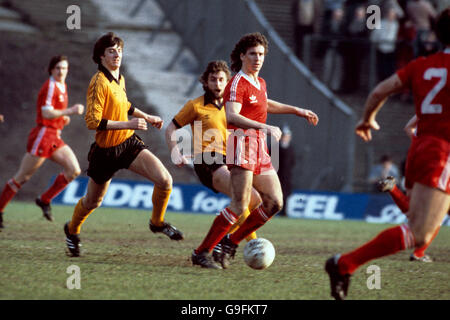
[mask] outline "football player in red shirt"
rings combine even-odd
[[[220,242],[222,252],[214,258],[220,263],[224,269],[228,267],[230,258],[234,257],[238,244],[250,234],[263,225],[282,208],[283,204],[282,192],[278,176],[272,165],[267,146],[266,137],[266,132],[277,140],[281,138],[281,131],[279,127],[266,124],[267,113],[290,114],[305,118],[310,124],[317,125],[319,118],[313,111],[281,103],[268,99],[265,80],[258,76],[263,65],[268,46],[267,39],[260,33],[245,34],[236,45],[231,55],[231,70],[237,73],[228,83],[224,93],[224,99],[228,128],[234,131],[227,139],[227,161],[231,174],[231,200],[230,205],[221,211],[214,221],[206,237],[198,248],[194,251],[193,255],[209,252]],[[227,236],[230,228],[245,211],[249,204],[252,187],[258,191],[262,198],[262,204],[255,208],[237,231]]]
[[[78,103],[67,109],[68,95],[65,80],[68,73],[68,59],[64,56],[56,56],[51,58],[48,68],[49,78],[43,85],[39,91],[37,105],[36,127],[32,129],[28,137],[27,150],[22,160],[19,170],[6,184],[0,196],[0,227],[3,228],[3,210],[21,187],[42,165],[46,159],[50,159],[63,167],[63,171],[56,178],[50,188],[34,201],[42,209],[44,217],[49,221],[53,220],[50,203],[53,198],[58,194],[74,179],[80,174],[80,167],[77,159],[71,148],[61,139],[60,134],[64,126],[70,123],[69,115],[82,114],[85,107]]]
[[[413,92],[417,122],[417,131],[408,153],[405,176],[406,187],[411,189],[409,209],[407,213],[408,223],[384,230],[373,239],[362,246],[348,253],[335,255],[326,261],[325,268],[330,277],[331,295],[339,301],[346,297],[351,275],[361,266],[370,260],[393,254],[406,249],[417,248],[429,243],[443,220],[450,206],[450,67],[450,7],[441,13],[435,27],[437,36],[444,46],[444,50],[433,55],[416,59],[376,86],[367,99],[363,116],[356,128],[356,134],[368,143],[372,137],[371,129],[380,130],[375,117],[389,96],[408,87]]]
[[[378,189],[382,192],[388,192],[397,206],[398,206],[403,213],[407,214],[409,207],[409,201],[411,189],[406,189],[406,195],[397,187],[396,182],[394,177],[390,176],[385,179],[378,181]],[[419,261],[428,263],[433,262],[432,258],[428,255],[424,253],[433,240],[437,235],[439,233],[440,227],[438,227],[430,241],[421,247],[416,247],[414,251],[410,256],[410,261]],[[415,114],[408,122],[405,126],[404,130],[408,136],[412,140],[416,137],[417,121],[418,120]],[[409,183],[405,182],[405,185],[410,185]]]

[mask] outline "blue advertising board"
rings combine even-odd
[[[344,193],[307,191],[295,190],[286,202],[286,210],[288,217],[297,218],[335,220],[364,220],[371,223],[402,223],[406,221],[406,217],[387,194]],[[212,191],[202,185],[192,184],[174,184],[168,205],[168,210],[176,212],[188,212],[206,214],[215,214],[229,204],[230,200],[227,196]],[[116,179],[111,182],[102,204],[103,207],[123,208],[152,210],[152,200],[153,184],[146,182]],[[79,177],[68,185],[66,189],[53,200],[54,204],[74,205],[86,192],[88,177]],[[449,226],[450,220],[448,215],[442,224]]]

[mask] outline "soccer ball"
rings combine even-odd
[[[245,263],[250,267],[254,269],[265,269],[271,265],[275,257],[275,251],[274,247],[270,241],[266,239],[262,238],[258,238],[250,241],[245,245],[243,253]]]

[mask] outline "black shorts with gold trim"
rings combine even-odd
[[[194,169],[201,183],[216,193],[220,193],[213,186],[213,173],[219,168],[226,164],[226,156],[219,153],[212,152],[208,153],[203,153],[196,156],[194,160]]]
[[[101,148],[94,142],[91,146],[88,156],[89,166],[86,174],[93,179],[98,184],[103,184],[112,178],[115,173],[119,170],[128,168],[142,150],[148,148],[144,143],[140,137],[134,134],[122,143],[116,146],[107,148]]]

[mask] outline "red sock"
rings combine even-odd
[[[220,213],[215,219],[208,233],[201,244],[195,251],[196,254],[206,251],[210,252],[220,241],[227,233],[231,226],[236,222],[237,216],[228,208],[224,208]]]
[[[393,254],[399,251],[414,247],[414,237],[408,225],[404,224],[399,226],[393,227],[385,230],[380,233],[372,240],[360,247],[348,253],[342,255],[338,262],[340,274],[353,274],[358,267],[371,260]]]
[[[421,247],[415,249],[414,254],[417,258],[420,258],[424,256],[426,250],[437,235],[439,233],[440,227],[440,225],[436,230],[429,242],[424,245]]]
[[[44,204],[49,204],[53,198],[57,196],[68,184],[69,183],[62,172],[56,178],[52,185],[51,186],[46,192],[42,194],[40,198],[42,202],[46,203]]]
[[[0,196],[0,212],[3,212],[5,208],[21,187],[21,185],[12,178],[6,184]]]
[[[404,213],[408,212],[409,208],[409,197],[407,197],[395,184],[393,188],[393,189],[389,192],[393,200],[403,213]]]
[[[244,239],[263,225],[270,219],[270,216],[265,213],[261,205],[260,205],[250,213],[250,214],[244,222],[234,233],[230,235],[230,239],[234,244],[238,244]]]

